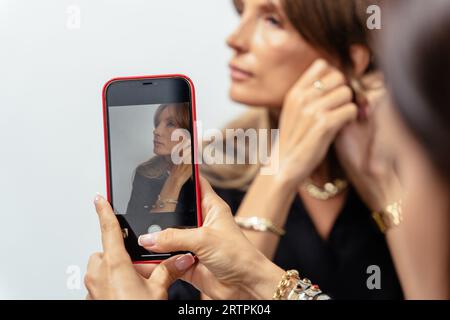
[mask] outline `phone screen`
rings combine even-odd
[[[197,176],[194,164],[194,144],[190,142],[193,135],[193,119],[192,92],[189,82],[182,78],[160,78],[116,81],[108,85],[105,95],[106,106],[105,115],[106,125],[109,199],[120,223],[126,247],[133,261],[163,260],[176,253],[154,253],[146,250],[138,245],[137,240],[140,235],[159,231],[170,227],[181,228],[193,228],[199,225],[197,208],[196,181]]]

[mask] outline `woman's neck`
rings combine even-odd
[[[171,156],[164,156],[164,159],[167,164],[168,169],[170,170],[173,166],[174,165],[172,161]]]
[[[329,160],[325,158],[316,168],[312,173],[311,172],[310,178],[314,184],[319,185],[323,185],[328,182],[330,182],[331,177]]]
[[[281,108],[268,108],[268,112],[269,122],[270,128],[279,128],[279,121],[281,113]]]

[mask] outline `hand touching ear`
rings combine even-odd
[[[401,186],[388,151],[383,148],[383,141],[380,141],[380,135],[383,125],[378,119],[377,114],[391,102],[385,87],[382,75],[379,73],[374,73],[364,77],[363,80],[365,89],[364,96],[366,105],[362,106],[366,111],[364,117],[345,126],[339,133],[336,139],[335,144],[336,152],[340,162],[349,178],[366,204],[373,210],[377,211],[384,208],[391,203],[400,200],[401,196]]]

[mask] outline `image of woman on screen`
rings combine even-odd
[[[174,104],[163,104],[159,106],[154,115],[153,146],[153,151],[154,155],[147,161],[137,166],[134,176],[131,195],[127,208],[127,213],[132,215],[165,212],[183,212],[189,209],[194,198],[193,192],[194,188],[192,178],[192,167],[190,162],[183,162],[180,164],[174,164],[172,160],[172,151],[179,147],[180,140],[172,141],[172,133],[177,129],[184,129],[188,130],[190,126],[189,115],[189,103],[176,103]],[[178,153],[185,158],[190,157],[190,147]]]

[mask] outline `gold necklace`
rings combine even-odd
[[[316,199],[323,200],[327,200],[336,196],[346,189],[348,186],[348,181],[341,179],[336,179],[332,182],[328,182],[323,185],[323,187],[316,186],[311,180],[312,179],[307,179],[304,184],[305,189],[309,195]]]

